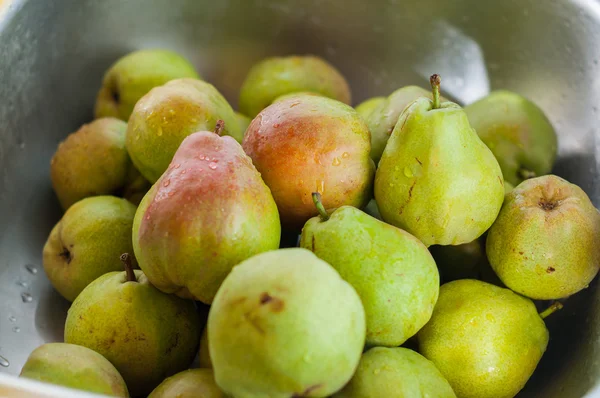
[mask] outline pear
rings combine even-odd
[[[434,100],[419,98],[404,110],[383,153],[375,179],[375,198],[382,216],[385,221],[414,235],[427,245],[457,245],[471,242],[483,234],[491,225],[498,214],[504,198],[504,186],[501,169],[492,153],[479,138],[468,122],[467,116],[459,106],[450,102],[440,102],[439,91],[440,77],[434,74],[431,79]]]
[[[60,143],[51,161],[50,173],[53,187],[62,207],[66,210],[74,203],[84,198],[91,196],[114,194],[126,185],[128,173],[131,163],[125,145],[125,133],[128,125],[120,120],[113,118],[101,118],[83,126]]]
[[[365,315],[360,299],[354,289],[329,265],[306,249],[292,248],[267,252],[255,256],[237,265],[228,276],[217,293],[209,314],[208,326],[209,346],[216,382],[224,392],[237,398],[265,397],[276,398],[303,397],[327,397],[344,386],[351,378],[359,362],[365,339]]]
[[[373,177],[375,166],[369,157],[370,147],[370,133],[364,122],[354,109],[338,101],[318,96],[297,95],[275,103],[263,110],[252,122],[246,132],[243,143],[244,150],[252,159],[254,164],[271,190],[279,210],[281,220],[285,228],[299,230],[306,221],[317,214],[311,196],[314,191],[325,193],[324,205],[327,209],[348,205],[363,208],[371,198]]]
[[[171,80],[181,78],[199,78],[198,74],[191,63],[180,55],[171,51],[160,49],[147,49],[132,52],[122,57],[113,64],[105,74],[101,88],[96,99],[95,112],[96,118],[107,117],[114,117],[126,121],[128,120],[136,103],[153,88],[164,84]]]
[[[200,341],[199,356],[199,367],[202,368],[212,369],[212,362],[209,351],[208,332],[207,326],[203,331]]]
[[[220,285],[233,266],[256,254],[279,248],[281,229],[277,208],[270,191],[239,144],[233,138],[206,131],[195,133],[186,138],[177,151],[169,168],[155,184],[141,202],[135,217],[133,232],[134,251],[140,267],[154,286],[166,293],[174,293],[185,298],[192,298],[210,305]],[[222,132],[220,123],[217,131]]]
[[[273,100],[272,103],[274,103],[285,100],[297,96],[318,96],[322,97],[325,96],[319,93],[315,92],[301,91],[303,92],[293,92],[282,95]]]
[[[509,290],[476,280],[465,279],[446,283],[440,289],[440,295],[430,322],[419,332],[418,336],[420,353],[433,362],[452,387],[457,396],[463,398],[512,398],[521,390],[533,372],[546,349],[549,338],[549,333],[533,302]]]
[[[244,115],[238,112],[235,113],[235,114],[238,121],[240,132],[241,130],[242,134],[238,136],[239,140],[235,139],[241,144],[243,139],[243,135],[251,122],[251,119]]]
[[[513,185],[517,185],[528,177],[545,175],[551,171],[557,155],[557,137],[554,129],[543,111],[531,101],[518,94],[508,91],[495,91],[484,98],[466,107],[465,111],[471,124],[485,144],[489,147],[496,157],[501,167],[505,179]]]
[[[123,377],[132,396],[147,395],[165,378],[188,368],[195,356],[200,336],[199,318],[193,302],[163,293],[150,284],[143,272],[132,268],[128,255],[124,254],[122,258],[126,265],[126,272],[111,272],[100,277],[85,288],[73,303],[67,314],[64,339],[66,343],[75,344],[89,348],[101,354],[113,364]]]
[[[505,180],[504,182],[505,194],[507,194],[509,193],[515,188],[514,185],[509,182]]]
[[[479,279],[482,268],[487,262],[484,243],[481,239],[477,239],[471,242],[455,246],[441,246],[435,245],[430,247],[429,249],[434,258],[439,269],[443,281],[447,282],[460,279]]]
[[[395,91],[377,105],[369,114],[365,119],[371,133],[371,157],[377,165],[378,164],[386,145],[399,118],[403,110],[411,103],[419,98],[424,97],[432,99],[432,93],[418,86],[406,86]],[[442,102],[447,100],[443,97],[441,97]]]
[[[109,272],[121,270],[123,266],[119,258],[122,253],[132,251],[132,241],[131,236],[136,207],[127,200],[110,196],[98,196],[84,199],[71,206],[52,230],[43,250],[43,266],[48,278],[56,290],[68,301],[73,301],[80,294],[83,289],[97,278]]]
[[[251,68],[240,90],[239,107],[241,112],[251,117],[255,117],[258,113],[271,104],[278,97],[285,94],[299,92],[313,92],[349,104],[351,100],[350,88],[346,80],[335,67],[317,56],[302,56],[272,57],[262,61]]]
[[[366,342],[368,346],[398,346],[417,333],[430,319],[439,291],[439,275],[435,262],[426,247],[416,238],[402,230],[384,223],[353,207],[345,206],[338,208],[329,216],[321,203],[319,194],[315,194],[314,198],[321,215],[311,219],[306,223],[302,231],[300,246],[310,250],[337,270],[342,278],[352,285],[359,295],[365,309],[367,327]]]
[[[161,383],[147,398],[227,398],[224,394],[218,387],[215,382],[212,370],[208,369],[189,369],[168,378]]]
[[[129,120],[126,138],[126,146],[134,164],[144,177],[153,183],[159,178],[169,165],[177,149],[185,137],[197,131],[214,130],[217,120],[225,120],[223,134],[232,136],[241,142],[243,136],[243,132],[233,110],[224,97],[211,85],[202,81],[190,78],[173,80],[162,86],[154,88],[138,101]]]
[[[549,175],[524,181],[508,194],[498,218],[488,233],[486,248],[491,266],[505,285],[516,292],[534,299],[545,300],[563,298],[576,293],[586,287],[597,274],[600,266],[600,214],[582,189],[559,177]]]
[[[452,388],[432,362],[412,350],[404,348],[394,348],[374,347],[363,354],[357,370],[350,382],[339,392],[333,395],[333,398],[404,398],[421,397],[456,398]]]
[[[381,104],[383,103],[388,99],[385,97],[372,97],[362,102],[355,107],[356,112],[367,122],[368,116]]]
[[[82,346],[63,343],[47,343],[37,348],[31,353],[23,367],[20,376],[26,378],[90,392],[100,394],[118,397],[130,397],[125,382],[117,370],[106,358],[94,351]]]

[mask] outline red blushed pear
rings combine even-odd
[[[318,96],[296,95],[276,102],[265,109],[253,120],[246,132],[242,146],[271,190],[278,207],[282,224],[289,229],[299,228],[310,218],[318,214],[311,197],[314,191],[323,194],[325,208],[336,208],[345,205],[364,207],[370,199],[375,167],[369,156],[371,146],[369,129],[356,111],[351,107],[333,99]]]
[[[214,132],[203,131],[192,134],[185,139],[177,151],[170,166],[142,200],[135,216],[133,232],[133,243],[138,263],[152,284],[164,292],[201,301],[210,304],[223,280],[234,266],[253,255],[278,248],[281,229],[277,208],[270,191],[240,145],[231,137],[218,135]],[[221,120],[217,124],[216,133],[220,132],[224,126]]]

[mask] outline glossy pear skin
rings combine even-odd
[[[357,370],[350,382],[339,392],[333,395],[333,398],[401,398],[418,397],[457,398],[449,384],[433,363],[416,352],[406,348],[399,347],[395,348],[376,347],[369,350],[363,354]]]
[[[433,101],[421,97],[405,109],[394,130],[381,159],[375,180],[375,198],[382,216],[385,221],[413,234],[427,245],[456,245],[471,242],[484,233],[491,225],[499,212],[504,196],[504,185],[501,171],[496,159],[470,126],[466,115],[458,105],[450,102],[443,102],[440,109],[433,109]]]
[[[132,396],[146,395],[167,377],[188,368],[195,356],[200,336],[200,328],[198,316],[193,302],[162,293],[149,283],[143,272],[135,270],[136,282],[127,282],[125,272],[114,272],[103,275],[86,287],[73,303],[68,312],[65,327],[65,343],[80,345],[91,349],[101,354],[113,364],[121,374],[126,382]]]
[[[317,56],[303,56],[271,57],[260,62],[251,68],[240,90],[239,109],[244,114],[254,117],[273,102],[276,98],[286,94],[298,92],[314,92],[350,105],[351,95],[348,83],[338,70],[326,61]]]
[[[333,268],[306,249],[293,248],[262,253],[243,262],[234,268],[219,290],[211,308],[208,321],[209,345],[216,381],[224,392],[238,398],[265,397],[277,398],[302,397],[328,397],[349,381],[357,366],[363,349],[365,336],[365,317],[360,298],[351,286],[343,280]]]
[[[51,160],[50,173],[52,185],[62,207],[66,210],[74,203],[84,198],[92,196],[113,194],[126,184],[128,170],[131,163],[125,147],[125,135],[127,124],[115,118],[102,118],[86,124],[59,144],[58,148]]]
[[[95,118],[108,117],[114,117],[126,121],[128,120],[136,103],[153,88],[164,84],[171,80],[181,78],[199,78],[198,74],[188,60],[175,52],[159,49],[137,50],[122,57],[113,64],[105,74],[101,88],[96,99],[95,112]]]
[[[94,351],[82,346],[63,343],[47,343],[37,348],[31,353],[21,371],[20,377],[31,379],[95,393],[118,397],[130,397],[125,382],[117,370],[106,358]]]
[[[223,392],[219,389],[214,380],[214,376],[212,370],[208,369],[189,369],[172,376],[164,380],[147,398],[226,398]]]
[[[423,356],[432,361],[448,381],[459,398],[512,398],[521,390],[533,372],[546,349],[549,338],[548,332],[532,301],[508,290],[480,281],[465,279],[444,284],[440,289],[440,295],[431,320],[418,334],[419,350]]]
[[[495,91],[484,98],[466,107],[465,111],[471,124],[485,144],[489,147],[496,157],[501,167],[505,179],[513,185],[517,185],[525,179],[521,174],[521,169],[533,172],[538,176],[549,174],[554,164],[557,153],[557,138],[556,133],[549,120],[540,108],[529,100],[518,94],[507,91]]]
[[[366,344],[372,346],[398,346],[417,333],[430,318],[439,293],[439,275],[435,262],[426,247],[416,238],[402,230],[384,223],[353,207],[343,206],[332,213],[328,221],[322,221],[320,217],[314,217],[307,222],[302,231],[300,246],[314,252],[317,256],[331,265],[339,272],[341,277],[353,286],[361,298],[365,311],[367,323],[367,331]]]
[[[272,192],[280,213],[281,220],[285,227],[300,229],[308,219],[317,214],[311,195],[315,191],[322,194],[325,208],[335,208],[345,205],[364,207],[370,199],[375,165],[369,157],[370,147],[370,134],[363,120],[349,105],[324,97],[299,95],[275,103],[264,110],[252,121],[244,138],[243,146]]]
[[[135,217],[133,232],[134,251],[140,267],[154,286],[163,291],[210,304],[220,285],[233,266],[255,254],[278,248],[281,230],[277,208],[270,191],[238,143],[231,137],[221,137],[211,132],[198,132],[187,137],[181,145],[168,169],[149,191],[140,204]]]
[[[498,217],[487,236],[486,249],[491,266],[505,285],[516,292],[534,299],[547,300],[567,297],[585,288],[597,274],[600,266],[600,215],[584,191],[580,188],[559,177],[549,175],[524,181],[506,196],[506,200]]]
[[[43,250],[43,266],[48,278],[56,290],[66,299],[72,302],[86,286],[105,273],[122,270],[123,266],[120,260],[120,254],[133,252],[131,234],[136,207],[127,200],[110,196],[97,196],[84,199],[71,206],[52,230]]]
[[[217,120],[225,121],[223,135],[229,135],[241,141],[243,132],[233,110],[222,95],[211,84],[195,79],[177,79],[155,88],[138,101],[129,120],[126,138],[126,146],[134,164],[144,177],[153,183],[158,179],[167,168],[180,144],[188,135],[200,131],[214,131]]]

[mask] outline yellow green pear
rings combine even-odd
[[[121,270],[123,266],[120,260],[120,254],[132,251],[133,247],[131,236],[136,207],[127,200],[111,196],[95,196],[80,201],[71,206],[52,230],[43,250],[43,265],[45,272],[53,286],[66,300],[73,301],[80,294],[83,289],[97,278],[109,272]]]
[[[366,121],[368,117],[373,111],[375,109],[382,103],[386,101],[386,97],[373,97],[366,100],[355,106],[356,112]]]
[[[416,352],[406,348],[398,347],[394,348],[376,347],[370,349],[362,355],[358,368],[350,382],[339,392],[331,397],[336,398],[415,398],[420,397],[443,398],[457,398],[449,384],[433,363]]]
[[[74,203],[84,198],[91,196],[115,194],[126,185],[131,162],[125,146],[125,133],[128,125],[120,120],[113,118],[101,118],[83,126],[77,131],[69,135],[58,147],[51,160],[50,173],[53,188],[62,207],[66,210]]]
[[[489,147],[496,157],[500,165],[505,179],[513,185],[517,185],[525,179],[550,173],[556,159],[558,146],[556,132],[545,114],[538,106],[528,99],[516,93],[500,89],[464,108],[470,123],[484,143]]]
[[[402,230],[382,222],[351,206],[343,206],[328,214],[320,200],[320,194],[316,193],[312,195],[321,215],[308,220],[301,233],[300,247],[310,250],[337,270],[342,278],[355,288],[360,297],[365,309],[367,327],[366,342],[368,346],[398,346],[417,333],[430,318],[439,293],[439,275],[435,262],[426,247],[416,238]]]
[[[157,386],[147,398],[226,398],[226,395],[219,389],[214,380],[213,370],[208,369],[189,369],[167,378],[158,387]]]
[[[209,346],[216,382],[225,393],[237,398],[269,397],[274,398],[307,397],[327,397],[342,388],[351,378],[359,362],[365,339],[365,313],[358,294],[331,266],[307,250],[298,248],[271,251],[257,255],[236,266],[222,284],[211,307],[208,323]]]
[[[431,79],[434,99],[420,98],[411,103],[402,113],[387,144],[377,170],[375,180],[375,196],[381,215],[386,222],[403,229],[420,239],[426,245],[457,245],[471,242],[479,237],[491,226],[499,212],[504,198],[504,184],[501,169],[491,151],[478,137],[460,106],[450,102],[440,102],[440,77],[434,74]]]
[[[196,79],[186,78],[173,80],[161,86],[153,88],[137,102],[129,120],[126,136],[126,148],[135,166],[146,179],[152,183],[156,182],[168,167],[178,147],[187,136],[198,131],[214,131],[218,119],[225,122],[222,134],[234,137],[240,143],[244,134],[231,106],[215,87],[210,84]]]
[[[75,300],[68,312],[65,327],[64,339],[66,343],[75,344],[89,348],[101,354],[113,364],[121,374],[126,382],[132,396],[147,395],[167,377],[188,368],[196,355],[200,334],[199,316],[192,301],[182,299],[176,296],[163,293],[150,284],[142,271],[133,270],[128,255],[124,254],[122,258],[126,266],[126,272],[111,272],[100,277],[85,288]]]
[[[274,102],[276,98],[286,94],[300,92],[313,92],[349,104],[351,100],[351,95],[348,83],[338,70],[326,61],[316,56],[301,56],[271,57],[260,62],[251,68],[240,89],[239,108],[242,113],[253,118],[265,108]]]
[[[423,329],[418,333],[419,351],[424,357],[432,361],[449,383],[459,398],[512,398],[521,390],[534,371],[547,347],[549,335],[543,320],[532,301],[509,290],[476,280],[465,279],[447,283],[441,286],[438,300],[431,319]],[[541,315],[547,316],[553,309]]]
[[[128,120],[136,103],[153,88],[164,84],[171,80],[181,78],[199,78],[198,74],[191,63],[182,56],[172,51],[161,49],[145,49],[132,52],[118,59],[109,69],[105,75],[96,100],[95,111],[96,118],[107,117],[114,117],[126,121]]]
[[[554,175],[548,175],[527,180],[523,182],[506,195],[504,204],[497,219],[489,230],[486,243],[486,252],[492,268],[505,285],[513,291],[533,299],[544,300],[563,298],[576,293],[585,288],[598,273],[600,266],[600,214],[587,195],[580,187]]]
[[[31,353],[23,367],[20,376],[26,378],[90,392],[117,397],[129,397],[128,389],[123,379],[115,367],[105,358],[97,352],[82,346],[63,343],[47,343],[37,348]]]

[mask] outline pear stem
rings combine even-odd
[[[430,83],[432,88],[433,100],[433,109],[439,109],[441,104],[440,99],[440,89],[441,79],[440,75],[436,74],[433,74],[430,78]]]
[[[216,123],[214,133],[220,136],[222,136],[224,128],[225,123],[223,120],[219,119]]]
[[[539,314],[542,319],[544,319],[551,315],[557,311],[562,309],[563,308],[563,304],[557,301],[552,304],[549,307]]]
[[[320,217],[322,221],[328,221],[330,217],[322,203],[321,198],[321,194],[318,192],[313,192],[312,194],[312,198],[315,205],[319,213]]]
[[[129,253],[123,253],[120,257],[125,269],[128,283],[129,282],[137,282],[137,281],[133,268],[131,260]]]

